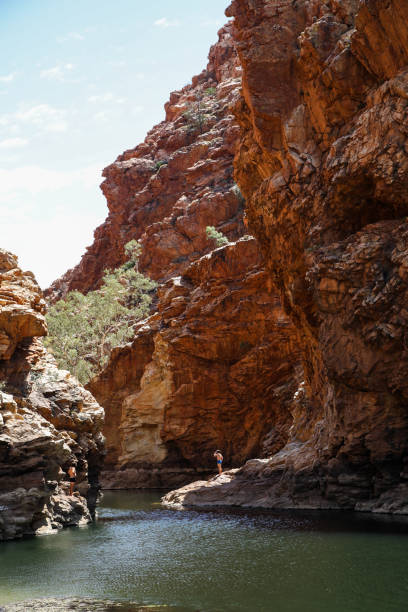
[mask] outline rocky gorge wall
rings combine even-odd
[[[214,245],[206,239],[206,226],[214,226],[232,240],[243,235],[243,199],[234,183],[232,163],[240,130],[229,109],[239,92],[241,69],[232,41],[229,25],[220,30],[218,43],[210,49],[208,67],[180,91],[173,92],[165,106],[166,118],[149,132],[143,143],[125,152],[103,171],[104,180],[101,188],[107,200],[109,213],[105,222],[95,230],[94,241],[76,267],[54,282],[45,293],[52,302],[74,289],[84,292],[96,288],[105,270],[116,268],[126,261],[124,245],[133,238],[141,241],[142,251],[139,267],[140,271],[161,282],[184,271],[192,261],[213,249]]]
[[[259,250],[253,237],[241,238],[244,233],[244,200],[233,179],[233,160],[238,143],[239,127],[230,109],[239,99],[241,70],[228,25],[220,30],[218,42],[210,49],[208,67],[181,91],[172,93],[166,107],[166,120],[151,130],[144,143],[118,157],[117,161],[106,169],[102,189],[107,198],[110,213],[105,223],[95,231],[95,240],[76,268],[54,283],[47,294],[52,300],[72,289],[87,291],[97,285],[104,269],[122,264],[124,257],[123,246],[135,237],[143,244],[139,268],[160,282],[151,316],[135,329],[134,341],[122,348],[114,349],[107,367],[87,386],[106,411],[105,429],[107,453],[102,481],[105,488],[173,487],[214,472],[213,450],[222,446],[229,465],[239,465],[249,458],[278,450],[286,443],[292,419],[288,400],[294,394],[299,376],[299,352],[294,343],[294,332],[264,271]],[[231,243],[218,250],[205,234],[208,224],[222,231]]]
[[[292,423],[291,402],[296,389],[300,366],[294,331],[266,277],[258,247],[254,238],[244,238],[217,249],[192,263],[182,276],[172,278],[159,288],[158,311],[141,324],[131,344],[114,350],[109,364],[99,376],[91,381],[88,387],[107,409],[106,427],[107,453],[102,482],[106,488],[173,487],[214,471],[213,451],[222,447],[228,465],[240,465],[249,457],[264,456],[281,449],[287,441],[289,428]]]
[[[265,276],[259,251],[253,238],[235,241],[245,232],[243,221],[244,201],[233,179],[232,163],[238,142],[239,128],[229,109],[238,99],[241,72],[228,25],[220,30],[218,43],[211,48],[208,67],[181,91],[172,93],[166,108],[166,120],[151,130],[143,144],[127,152],[105,171],[106,179],[102,186],[111,210],[112,240],[124,242],[139,236],[143,249],[139,268],[160,281],[155,311],[135,332],[135,339],[130,345],[113,351],[110,363],[88,387],[107,411],[105,430],[108,448],[102,484],[107,488],[172,487],[213,472],[213,452],[216,447],[224,448],[230,465],[240,464],[248,458],[282,447],[286,440],[291,418],[287,401],[294,384],[294,371],[299,362],[299,353],[293,345],[293,330]],[[67,273],[72,287],[94,278],[87,270],[90,252],[98,247],[101,227],[95,232],[96,240],[76,270]],[[206,225],[214,225],[233,242],[217,251],[206,235]],[[203,109],[203,125],[191,127],[191,106],[197,111],[197,99]],[[119,231],[112,226],[119,217],[127,220]],[[156,159],[167,161],[152,175]],[[52,291],[65,286],[66,279],[53,284]],[[128,176],[137,171],[140,179],[137,185]],[[98,257],[99,271],[107,264]],[[149,168],[142,177],[140,168]],[[283,361],[277,365],[279,352]]]
[[[407,314],[408,166],[407,131],[408,101],[408,5],[405,0],[300,0],[294,1],[234,0],[226,13],[234,18],[233,33],[243,70],[243,96],[234,109],[242,130],[235,165],[235,177],[246,199],[250,230],[258,239],[270,275],[296,330],[303,357],[305,380],[298,393],[304,394],[286,446],[270,458],[255,460],[208,483],[197,483],[165,497],[170,505],[236,504],[271,507],[347,508],[383,512],[408,513]]]
[[[88,391],[83,388],[67,371],[58,370],[54,360],[41,343],[40,337],[47,333],[44,315],[47,308],[32,272],[22,272],[17,264],[17,258],[6,251],[0,249],[0,541],[35,534],[51,533],[65,526],[84,524],[90,521],[94,513],[99,490],[98,476],[103,462],[103,439],[102,432],[103,410]],[[76,491],[70,497],[67,468],[75,464],[77,471]]]

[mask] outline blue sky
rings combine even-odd
[[[0,0],[0,51],[2,59],[0,75],[0,246],[17,254],[22,268],[33,270],[42,288],[78,262],[87,245],[91,244],[93,231],[107,216],[106,202],[99,189],[102,169],[123,151],[141,142],[150,128],[164,118],[163,106],[170,92],[183,86],[205,67],[209,48],[217,39],[217,30],[226,20],[224,12],[229,0],[154,0],[150,2],[139,0]]]

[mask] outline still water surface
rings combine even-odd
[[[230,612],[408,612],[408,520],[343,514],[329,516],[319,513],[271,513],[169,511],[157,505],[161,494],[153,492],[105,492],[97,523],[88,527],[66,529],[58,535],[0,544],[0,604],[47,597],[85,597],[170,606],[189,611]]]

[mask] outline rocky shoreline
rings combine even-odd
[[[101,431],[104,413],[93,397],[69,372],[58,369],[54,359],[45,349],[39,337],[47,333],[44,316],[45,304],[40,290],[31,272],[22,272],[17,264],[17,258],[10,253],[0,250],[0,375],[1,386],[0,395],[0,541],[32,535],[54,534],[63,527],[89,523],[94,515],[100,487],[98,477],[103,462],[104,440]],[[77,472],[74,495],[69,495],[69,481],[67,469],[75,464]]]
[[[109,202],[109,220],[95,231],[95,241],[78,266],[53,283],[48,295],[55,300],[71,289],[86,291],[97,286],[105,267],[122,264],[124,243],[133,238],[142,240],[141,269],[160,282],[153,314],[136,328],[133,342],[113,351],[105,369],[88,387],[108,413],[105,430],[108,441],[105,486],[115,488],[139,486],[178,486],[210,465],[212,451],[221,447],[229,464],[243,466],[210,480],[191,483],[166,495],[162,503],[172,507],[223,505],[272,508],[348,509],[382,513],[408,514],[408,224],[408,129],[408,13],[406,0],[303,0],[277,3],[266,0],[234,0],[226,13],[235,20],[221,31],[206,69],[184,88],[172,94],[166,108],[166,120],[151,130],[143,144],[125,152],[105,170],[102,188]],[[37,298],[35,315],[16,308],[24,321],[13,340],[6,315],[0,345],[4,361],[21,374],[20,360],[28,362],[26,338],[43,335],[42,308]],[[68,402],[64,419],[56,418],[58,437],[68,428],[73,447],[96,474],[100,445],[89,455],[75,401]],[[27,413],[26,392],[19,390],[22,399],[3,399],[7,428]],[[30,397],[43,418],[55,419],[51,390]],[[215,250],[204,232],[208,223],[225,233],[229,243]],[[55,464],[63,471],[65,459],[58,458],[46,478],[47,492],[59,483]],[[98,435],[90,417],[88,434]]]
[[[337,510],[367,512],[382,514],[408,515],[408,484],[398,484],[394,487],[386,490],[382,496],[376,496],[370,484],[370,475],[349,473],[330,480],[334,493],[327,496],[327,475],[324,470],[303,470],[301,479],[298,471],[286,468],[288,460],[287,453],[292,452],[296,457],[299,450],[292,447],[276,455],[271,459],[256,459],[248,461],[243,467],[227,471],[208,480],[197,481],[163,495],[162,502],[165,507],[175,509],[194,508],[229,507],[256,508],[277,510],[281,509],[330,510]]]

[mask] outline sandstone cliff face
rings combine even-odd
[[[216,447],[222,447],[228,465],[239,465],[248,458],[275,453],[287,443],[294,416],[301,414],[304,401],[302,389],[294,397],[302,376],[294,329],[282,311],[277,294],[263,268],[259,251],[253,239],[242,239],[202,257],[214,248],[205,235],[206,225],[215,225],[232,240],[243,234],[243,199],[233,182],[232,164],[238,141],[238,128],[230,108],[238,103],[241,72],[228,25],[220,31],[219,42],[211,49],[207,69],[180,92],[172,93],[166,108],[166,120],[151,131],[143,144],[125,153],[103,172],[106,178],[102,186],[110,211],[108,219],[95,233],[95,241],[76,268],[54,283],[47,295],[54,300],[73,289],[86,291],[97,286],[104,269],[124,263],[123,247],[131,238],[139,238],[144,246],[140,269],[163,283],[158,291],[157,312],[135,330],[135,339],[130,345],[113,351],[108,366],[88,387],[107,410],[105,430],[108,445],[103,485],[116,488],[177,485],[214,470],[212,453]]]
[[[296,327],[303,354],[306,402],[297,416],[287,447],[267,461],[249,462],[241,471],[223,476],[219,481],[183,491],[168,499],[173,503],[237,503],[266,506],[355,508],[361,510],[408,512],[408,494],[407,331],[407,220],[408,155],[407,142],[408,95],[408,5],[405,0],[320,1],[274,2],[263,0],[234,0],[227,13],[235,18],[234,35],[243,69],[243,97],[235,109],[241,128],[241,141],[235,164],[237,180],[247,200],[250,228],[259,240],[269,270],[282,295],[283,303]]]
[[[94,242],[82,258],[80,264],[54,283],[46,293],[51,300],[57,299],[74,289],[85,292],[97,286],[106,268],[115,268],[125,261],[124,245],[132,239],[140,239],[143,247],[140,270],[156,280],[165,280],[187,268],[190,262],[214,248],[206,238],[205,228],[209,225],[217,227],[231,239],[236,239],[243,234],[243,200],[233,181],[232,161],[239,130],[229,108],[239,89],[241,71],[231,39],[229,26],[219,31],[219,42],[210,50],[208,67],[183,89],[172,93],[166,107],[166,119],[151,130],[142,144],[125,152],[103,171],[105,179],[101,186],[108,203],[109,215],[104,223],[96,229]]]
[[[278,450],[285,444],[292,421],[290,400],[294,394],[299,376],[299,354],[294,341],[294,332],[263,269],[260,253],[253,239],[235,240],[244,234],[243,213],[244,201],[233,179],[233,160],[240,130],[229,108],[238,101],[241,71],[230,33],[230,25],[219,32],[219,42],[210,50],[208,67],[181,91],[172,93],[166,107],[166,119],[149,133],[144,143],[122,155],[103,172],[106,178],[102,186],[110,211],[108,219],[95,233],[95,241],[77,267],[50,287],[49,296],[53,300],[72,289],[86,291],[96,286],[105,268],[120,265],[124,259],[123,247],[131,239],[140,238],[143,248],[140,269],[160,282],[154,315],[137,327],[132,344],[113,351],[108,366],[88,387],[106,411],[107,454],[103,477],[103,485],[108,488],[167,487],[179,485],[214,470],[213,450],[222,447],[229,465],[239,465],[248,458]],[[217,226],[232,242],[227,247],[213,251],[214,245],[206,236],[206,225]]]
[[[108,407],[106,430],[108,450],[103,485],[114,488],[157,486],[169,487],[196,478],[198,473],[214,472],[213,451],[222,447],[228,465],[239,465],[249,457],[263,456],[281,449],[285,445],[292,420],[291,403],[297,384],[299,358],[294,332],[265,273],[256,241],[252,238],[245,238],[218,249],[192,263],[181,277],[172,278],[159,289],[158,311],[141,325],[132,344],[114,351],[108,368],[88,386],[99,401]]]
[[[48,533],[65,526],[89,522],[94,511],[99,488],[98,475],[102,463],[103,439],[101,432],[103,411],[91,395],[68,372],[58,370],[52,357],[47,353],[38,337],[46,335],[45,303],[32,273],[18,269],[16,256],[0,249],[0,333],[1,341],[0,366],[0,540],[38,533]],[[69,496],[66,469],[71,465],[76,465],[78,477],[76,496]]]

